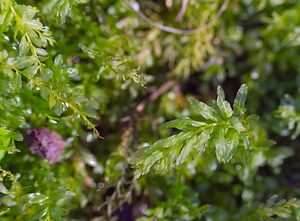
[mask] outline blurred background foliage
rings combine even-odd
[[[296,0],[231,0],[221,17],[213,20],[225,1],[219,0],[145,0],[141,1],[107,0],[1,0],[0,5],[0,168],[0,220],[127,220],[203,220],[207,221],[258,220],[300,220],[299,197],[300,191],[299,154],[300,114],[300,67],[298,59],[300,52],[300,2]],[[214,106],[218,84],[224,89],[227,101],[233,103],[236,93],[242,84],[248,85],[248,95],[245,107],[248,114],[257,114],[259,118],[249,118],[246,123],[250,133],[251,149],[244,160],[243,151],[237,151],[236,158],[226,164],[220,164],[214,154],[190,157],[175,168],[163,168],[160,174],[151,172],[135,180],[134,156],[137,150],[149,146],[156,141],[177,134],[177,130],[160,127],[163,122],[192,116],[199,120],[201,113],[196,116],[190,111],[188,101],[192,97]],[[67,145],[59,163],[52,165],[37,155],[30,152],[24,139],[26,129],[45,127],[62,135]],[[188,30],[203,26],[200,31],[190,35],[167,33],[144,21],[137,12],[141,12],[155,22],[179,29]]]

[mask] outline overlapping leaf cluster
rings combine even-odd
[[[149,172],[151,168],[159,172],[165,172],[170,168],[178,166],[192,156],[195,157],[210,152],[214,152],[219,162],[226,163],[230,161],[236,151],[240,152],[244,152],[251,149],[249,136],[251,136],[248,130],[247,120],[244,115],[245,109],[244,107],[247,94],[247,85],[242,85],[238,92],[232,108],[229,102],[225,100],[225,94],[221,87],[218,87],[218,95],[214,108],[193,98],[190,98],[191,111],[202,116],[202,120],[194,120],[188,117],[181,118],[164,124],[165,128],[175,128],[181,131],[180,133],[164,139],[159,140],[150,147],[145,148],[139,151],[135,164],[136,168],[136,176],[137,178]]]
[[[22,108],[30,108],[26,99],[28,93],[37,93],[49,103],[49,109],[53,109],[56,115],[59,116],[68,109],[72,111],[75,117],[80,117],[87,124],[89,128],[93,128],[96,133],[97,131],[94,125],[88,120],[87,115],[80,107],[85,100],[80,89],[70,85],[68,73],[64,65],[63,57],[58,54],[53,61],[48,57],[48,53],[45,49],[49,46],[53,46],[54,41],[48,27],[43,25],[36,17],[37,9],[31,6],[19,5],[13,1],[7,0],[1,3],[1,16],[2,20],[1,31],[3,38],[0,45],[5,46],[1,52],[0,63],[1,72],[3,73],[1,77],[1,93],[3,118],[1,118],[3,123],[1,126],[7,126],[13,130],[21,126],[20,124],[13,127],[8,123],[12,122],[10,116],[6,116],[13,110],[15,106],[19,105],[18,109]],[[19,116],[20,120],[31,114],[18,110],[19,114],[13,112],[12,115]],[[12,51],[7,51],[8,47],[13,41]],[[14,100],[19,103],[14,105]]]

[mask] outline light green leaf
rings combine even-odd
[[[0,161],[3,159],[7,151],[1,150],[0,151]]]
[[[0,193],[4,194],[8,194],[9,193],[7,188],[6,188],[2,182],[0,182]]]
[[[250,149],[250,141],[248,135],[245,133],[240,135],[241,142],[245,149]]]
[[[237,114],[244,113],[245,111],[245,103],[247,96],[248,88],[246,84],[243,84],[238,91],[236,97],[234,101],[234,106],[233,104],[234,109],[234,113]]]
[[[47,68],[45,68],[45,70],[44,68],[42,72],[41,70],[41,74],[40,76],[42,80],[46,82],[50,80],[51,79],[53,75],[53,71],[51,69]]]
[[[193,150],[197,145],[197,137],[195,136],[190,139],[186,141],[177,157],[176,162],[176,166],[177,166],[183,163]]]
[[[189,102],[191,106],[192,111],[193,111],[198,114],[199,114],[207,120],[216,121],[218,121],[218,115],[216,111],[211,107],[204,103],[199,101],[194,98],[190,98],[189,101]]]
[[[239,119],[240,118],[233,116],[235,117],[233,117],[229,119],[231,123],[234,128],[235,129],[239,132],[245,132],[246,129],[243,124]]]
[[[198,134],[196,137],[197,141],[197,147],[196,147],[200,153],[204,153],[207,147],[207,145],[211,137],[211,135],[213,131],[213,129],[215,128],[211,127],[207,129],[202,131],[199,136]]]
[[[218,85],[217,92],[217,106],[218,106],[223,117],[228,118],[232,116],[233,112],[229,102],[225,100],[225,95],[223,89],[219,86]]]
[[[45,49],[41,48],[36,48],[36,51],[37,55],[42,56],[47,56],[48,54],[48,53]]]
[[[56,101],[55,97],[51,94],[50,93],[48,104],[49,102],[49,108],[51,109],[56,105]]]
[[[183,117],[163,124],[162,127],[163,128],[175,128],[184,131],[188,131],[201,127],[208,124],[206,124],[206,123],[193,120],[191,118],[187,117]]]
[[[0,130],[0,150],[4,150],[7,151],[10,146],[12,140],[10,131],[3,127],[1,127]]]
[[[54,65],[58,67],[61,67],[63,64],[63,59],[62,54],[61,56],[60,54],[56,56],[54,61]]]
[[[34,63],[31,57],[29,56],[24,56],[24,57],[17,59],[13,59],[9,58],[8,60],[8,64],[14,66],[16,67],[14,68],[21,70],[33,65]]]
[[[224,156],[226,155],[225,150],[226,152],[227,144],[225,138],[226,131],[225,130],[226,128],[224,129],[220,127],[216,127],[213,132],[214,136],[212,138],[212,145],[216,146],[215,147],[215,150],[216,156],[219,162],[225,162]]]
[[[237,131],[233,129],[229,129],[226,133],[226,130],[223,128],[219,127],[213,132],[217,134],[215,138],[216,139],[214,142],[216,150],[216,155],[219,162],[226,163],[230,161],[233,155],[234,151],[237,146],[239,142],[239,137]]]
[[[37,192],[35,193],[31,193],[26,195],[22,197],[25,202],[26,202],[24,206],[27,207],[31,206],[33,204],[42,204],[50,197],[47,197],[47,196],[40,193],[41,192]]]
[[[23,135],[18,131],[14,131],[16,132],[12,132],[12,139],[16,141],[20,141],[18,142],[23,141]]]
[[[28,67],[24,70],[23,71],[24,73],[30,75],[31,76],[35,76],[37,73],[39,69],[39,66],[36,64],[33,65]]]
[[[22,88],[22,78],[20,74],[19,73],[15,73],[15,80],[14,78],[15,90],[16,92],[20,92]]]
[[[20,42],[19,47],[19,56],[23,56],[28,54],[30,50],[30,46],[28,42],[29,41],[27,41],[25,36],[23,36]]]
[[[56,105],[54,107],[54,111],[57,116],[61,116],[61,115],[65,110],[65,105],[63,103],[57,102],[56,101]],[[87,125],[88,129],[90,126],[94,126],[92,125]]]

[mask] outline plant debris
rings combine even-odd
[[[66,143],[62,138],[57,132],[51,131],[46,128],[43,127],[39,128],[26,130],[26,140],[29,145],[29,148],[32,153],[35,153],[39,155],[45,159],[51,164],[56,164],[60,159],[60,157],[64,150],[66,146]]]

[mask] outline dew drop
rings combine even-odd
[[[255,70],[251,72],[251,78],[256,80],[257,79],[258,79],[260,75],[259,74],[256,70]]]
[[[86,138],[86,141],[89,142],[93,141],[93,134],[91,133],[89,133]]]
[[[9,37],[6,35],[4,35],[4,39],[7,41],[10,41]]]
[[[104,189],[105,184],[104,186],[104,183],[100,182],[99,184],[98,182],[98,186],[97,184],[98,188],[102,189],[103,187]]]
[[[52,119],[51,119],[48,121],[54,124],[57,124],[58,122]]]

